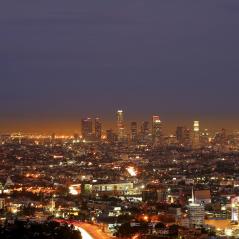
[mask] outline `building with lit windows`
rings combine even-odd
[[[239,219],[239,197],[235,197],[231,199],[231,221],[234,222],[238,223]]]
[[[90,118],[84,118],[83,120],[82,118],[81,125],[82,138],[87,141],[90,140],[92,140],[93,132],[93,126],[92,119]]]
[[[124,125],[124,114],[122,110],[118,110],[117,113],[117,128],[118,140],[121,141],[124,139],[125,130]]]
[[[119,183],[115,182],[117,183],[101,183],[89,184],[85,184],[83,187],[88,189],[88,192],[91,193],[101,195],[120,195],[131,194],[134,190],[134,184],[131,182],[123,182]]]
[[[205,129],[202,133],[201,131],[200,138],[200,145],[205,147],[206,146],[210,145],[209,144],[209,133],[207,129]]]
[[[203,204],[196,203],[195,200],[194,193],[192,189],[192,197],[191,202],[188,206],[188,211],[189,223],[191,227],[193,227],[198,228],[203,226],[205,222],[205,209]]]
[[[160,116],[153,116],[152,119],[152,139],[154,144],[158,144],[162,143],[162,123],[160,119]]]
[[[194,121],[193,128],[193,139],[192,143],[193,143],[192,145],[194,149],[200,148],[200,128],[199,121]]]
[[[149,123],[148,121],[143,121],[141,127],[141,141],[145,143],[150,143],[151,141],[151,137]]]

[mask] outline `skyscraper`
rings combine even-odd
[[[97,117],[96,119],[95,117],[95,137],[97,141],[98,139],[98,142],[101,138],[102,132],[102,124],[101,119]]]
[[[136,142],[137,140],[137,135],[138,137],[137,133],[138,135],[137,128],[137,122],[131,122],[131,140],[132,142]]]
[[[112,131],[114,130],[110,129],[106,131],[106,138],[109,143],[114,143],[117,139],[117,135]]]
[[[151,142],[151,138],[150,131],[149,122],[147,121],[143,121],[141,127],[141,141],[145,143],[149,143]]]
[[[154,144],[157,144],[162,143],[162,123],[160,119],[160,116],[153,116],[152,119],[152,139]]]
[[[117,113],[117,128],[118,140],[121,141],[124,139],[124,115],[122,110],[118,110]]]
[[[178,126],[176,129],[176,138],[178,143],[186,147],[192,146],[191,145],[191,133],[190,129],[186,129],[188,128],[182,126]]]
[[[199,121],[194,121],[193,128],[193,148],[195,148],[195,149],[200,147],[200,132]]]
[[[176,128],[176,138],[179,144],[183,144],[185,137],[185,127],[179,126]]]
[[[210,145],[209,144],[209,133],[207,129],[203,129],[205,130],[202,132],[201,131],[200,138],[200,145],[205,147],[206,146]]]
[[[93,126],[92,119],[90,118],[84,118],[83,120],[82,118],[81,124],[81,128],[82,136],[84,140],[91,140],[93,135]]]

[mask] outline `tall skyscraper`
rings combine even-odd
[[[192,146],[191,145],[191,133],[190,129],[187,128],[182,126],[178,126],[176,129],[176,138],[178,143],[186,147]]]
[[[143,121],[141,127],[141,141],[145,143],[149,143],[151,142],[151,138],[150,131],[149,122],[147,121]]]
[[[193,148],[195,148],[195,149],[200,147],[200,130],[199,121],[194,121],[193,128]]]
[[[118,140],[121,141],[124,139],[124,132],[125,134],[124,129],[124,114],[122,110],[118,110],[117,113],[117,128]]]
[[[102,124],[101,119],[97,117],[96,119],[95,117],[95,136],[96,140],[101,140],[102,130]]]
[[[187,128],[185,128],[185,132],[183,133],[185,133],[185,137],[184,141],[183,145],[184,143],[184,146],[189,147],[191,147],[192,143],[191,134],[191,129]]]
[[[179,126],[176,128],[176,138],[179,144],[183,144],[184,143],[185,135],[185,127]]]
[[[162,143],[162,123],[160,119],[160,116],[153,116],[152,119],[152,139],[154,144],[158,144]]]
[[[200,145],[205,147],[206,146],[210,145],[209,144],[209,133],[207,129],[203,129],[205,130],[202,132],[201,131],[200,138]]]
[[[117,135],[112,131],[114,130],[110,129],[106,131],[106,138],[109,143],[114,143],[117,139]]]
[[[81,128],[82,136],[84,140],[91,140],[93,135],[93,126],[92,119],[90,118],[84,118],[83,120],[82,118],[81,124]]]
[[[136,142],[138,137],[137,126],[137,122],[131,122],[131,140],[132,142]]]

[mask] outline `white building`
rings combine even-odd
[[[204,225],[205,217],[205,209],[203,204],[195,203],[195,200],[193,190],[192,191],[192,201],[188,206],[188,210],[189,222],[191,227],[200,227]]]

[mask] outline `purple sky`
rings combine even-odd
[[[239,0],[202,0],[198,1],[144,0],[90,0],[86,1],[80,0],[8,0],[1,3],[0,14],[0,118],[1,125],[0,131],[10,128],[17,129],[30,122],[75,121],[86,115],[98,115],[109,121],[114,119],[113,115],[117,108],[123,108],[127,113],[128,120],[147,119],[154,113],[160,114],[166,125],[175,125],[185,120],[199,119],[206,122],[217,120],[233,121],[234,127],[239,119],[238,105],[239,97]]]

